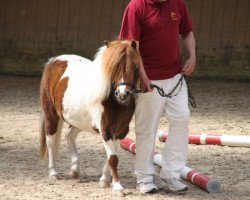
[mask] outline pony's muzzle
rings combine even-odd
[[[129,100],[130,92],[129,91],[119,92],[117,89],[114,93],[117,100],[121,102],[127,102]]]

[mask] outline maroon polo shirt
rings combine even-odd
[[[192,31],[192,23],[186,7],[183,0],[169,0],[160,3],[156,0],[131,0],[125,10],[120,31],[119,38],[139,41],[140,45],[140,52],[146,73],[150,80],[161,80],[171,78],[181,72],[181,60],[179,50],[179,34],[185,34]]]

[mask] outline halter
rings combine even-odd
[[[133,93],[133,91],[137,89],[135,89],[136,87],[136,81],[138,77],[138,68],[136,68],[134,72],[134,79],[132,83],[130,82],[122,82],[117,84],[113,83],[112,86],[114,88],[118,87],[119,86],[125,85],[126,86],[130,86],[131,87],[131,91],[129,91],[132,95]]]

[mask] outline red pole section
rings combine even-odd
[[[187,181],[204,190],[210,193],[219,193],[221,189],[219,184],[218,181],[214,180],[203,174],[198,172],[197,171],[186,166],[182,169],[181,174],[181,178]],[[154,159],[154,163],[159,166],[161,167],[162,165],[162,155],[160,154],[155,154]]]
[[[214,134],[202,133],[190,133],[189,136],[189,144],[199,144],[197,145],[204,144],[219,145],[226,146],[245,147],[250,147],[250,136],[246,136],[226,135]],[[168,134],[166,131],[160,130],[158,132],[158,137],[161,142],[165,142],[167,140],[167,136]]]
[[[181,178],[182,178],[190,182],[196,186],[210,193],[219,193],[220,191],[220,184],[215,180],[210,179],[210,178],[205,175],[198,172],[186,166],[185,166],[181,172]],[[135,142],[132,140],[128,138],[126,138],[120,141],[120,143],[121,147],[128,151],[132,152],[131,153],[135,154],[136,150]],[[162,165],[162,155],[158,153],[156,153],[154,157],[154,163],[159,166],[161,167]]]
[[[135,147],[135,142],[132,140],[128,138],[124,138],[124,139],[120,141],[120,146],[124,149],[131,152],[131,153],[136,154]]]

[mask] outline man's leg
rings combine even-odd
[[[166,98],[161,97],[157,92],[158,91],[148,92],[149,93],[141,94],[137,95],[136,100],[135,122],[136,144],[136,152],[135,169],[135,173],[137,176],[137,180],[138,188],[142,193],[150,192],[153,188],[157,189],[153,182],[155,171],[153,163],[153,159],[155,147],[155,139],[159,121],[163,113],[166,101]],[[162,81],[154,81],[154,83],[159,85]]]
[[[187,190],[187,186],[179,182],[180,177],[180,173],[186,163],[187,158],[188,144],[188,127],[189,123],[190,113],[188,106],[188,100],[187,87],[185,81],[184,81],[181,87],[181,89],[177,96],[172,97],[167,99],[167,102],[165,110],[167,116],[169,120],[169,129],[168,138],[166,142],[165,146],[163,150],[163,157],[162,170],[160,175],[163,179],[167,181],[170,190],[175,191],[180,191]],[[180,75],[177,75],[171,79],[171,84],[175,85],[179,79]],[[177,87],[176,92],[179,91]]]

